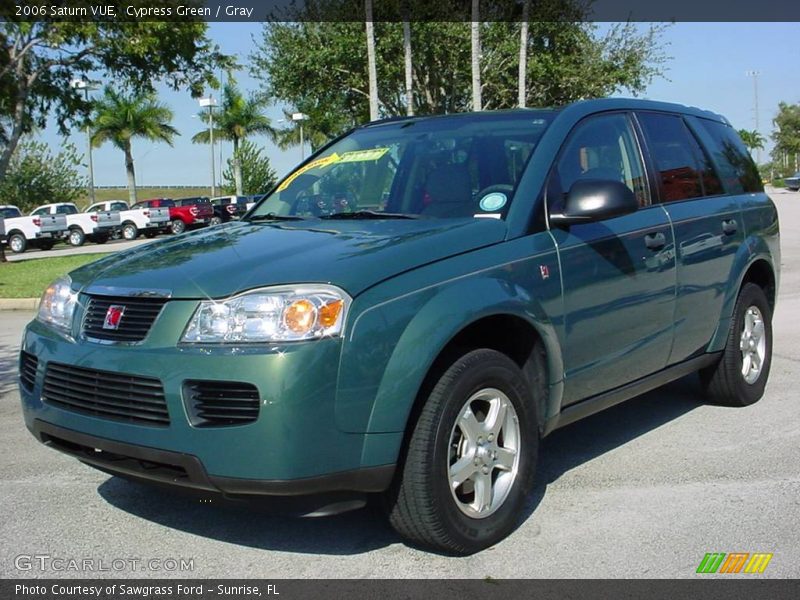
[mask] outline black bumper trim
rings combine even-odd
[[[115,441],[61,427],[36,419],[30,431],[40,442],[106,472],[143,481],[230,495],[296,496],[321,494],[332,492],[352,492],[371,493],[384,491],[390,486],[396,465],[384,465],[334,473],[308,478],[285,480],[262,480],[209,476],[199,458],[193,455]]]

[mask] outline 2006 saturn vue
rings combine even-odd
[[[513,530],[533,485],[540,439],[556,428],[697,370],[712,402],[742,407],[762,397],[770,368],[773,316],[780,263],[778,217],[747,151],[723,116],[677,105],[620,99],[582,102],[557,110],[518,110],[379,121],[360,127],[327,145],[286,177],[240,220],[115,254],[74,271],[50,285],[24,335],[20,360],[20,387],[26,425],[41,442],[112,474],[234,496],[291,496],[317,515],[354,506],[354,498],[383,493],[391,523],[409,541],[444,552],[467,555],[499,541]]]

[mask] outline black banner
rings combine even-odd
[[[705,577],[699,580],[458,580],[124,580],[99,579],[95,580],[0,580],[0,597],[4,600],[111,600],[139,599],[156,600],[246,600],[258,598],[277,598],[281,600],[329,599],[336,600],[372,598],[383,600],[407,599],[466,600],[477,598],[496,598],[544,600],[627,599],[678,599],[728,600],[735,598],[794,599],[800,595],[800,586],[796,580],[767,580],[748,575],[732,577]]]
[[[365,17],[365,0],[4,0],[0,5],[0,20],[25,21],[85,21],[108,20],[123,22],[204,20],[209,22],[322,21],[363,21]],[[783,0],[673,0],[666,2],[650,2],[639,0],[530,0],[530,20],[623,21],[658,22],[755,22],[800,21],[800,3]],[[472,0],[372,0],[373,20],[377,22],[430,21],[468,22],[472,20]],[[479,0],[480,21],[517,21],[521,18],[524,0]]]

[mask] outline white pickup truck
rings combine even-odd
[[[47,250],[52,248],[56,240],[63,236],[68,229],[65,215],[61,214],[33,216],[23,216],[17,206],[3,205],[0,209],[0,213],[5,231],[5,241],[13,253],[23,253],[28,247],[35,247]]]
[[[97,211],[89,213],[80,213],[76,205],[72,203],[54,203],[39,207],[32,212],[31,216],[38,216],[62,214],[66,217],[68,231],[66,240],[73,246],[81,246],[88,239],[96,243],[105,243],[110,237],[114,230],[120,226],[119,211]]]
[[[85,212],[118,211],[120,220],[119,231],[124,240],[135,240],[141,232],[149,239],[169,228],[170,223],[169,208],[130,208],[127,202],[122,200],[109,200],[91,205]]]

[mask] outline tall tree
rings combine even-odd
[[[367,60],[369,84],[369,100],[370,120],[375,120],[379,118],[379,103],[377,77],[375,39],[373,17],[373,10],[372,0],[365,0],[365,13],[366,17],[365,22],[367,50]]]
[[[404,62],[405,91],[407,108],[406,109],[407,116],[414,116],[413,72],[410,22],[404,19],[403,24],[403,40]]]
[[[70,80],[90,74],[112,80],[116,86],[128,86],[137,91],[153,91],[155,83],[163,81],[174,89],[188,88],[194,96],[202,93],[204,85],[215,83],[213,71],[221,65],[230,65],[233,60],[222,55],[206,38],[207,25],[200,20],[188,18],[180,22],[165,22],[100,20],[81,22],[23,22],[11,20],[0,22],[0,179],[5,175],[11,157],[22,135],[36,127],[44,127],[51,116],[65,135],[71,126],[82,125],[90,110],[90,104],[79,90],[69,86]],[[118,14],[125,14],[126,2],[106,2],[115,6]]]
[[[783,157],[784,166],[797,172],[800,168],[798,157],[800,153],[800,104],[791,104],[780,102],[776,116],[773,120],[774,130],[771,136],[775,143],[775,153]]]
[[[476,111],[482,110],[481,68],[481,60],[480,17],[479,0],[472,0],[471,9],[471,65],[472,87],[472,109]]]
[[[277,180],[276,172],[271,166],[268,157],[262,154],[262,149],[257,147],[254,143],[248,140],[243,140],[239,150],[239,161],[241,176],[241,192],[237,192],[234,164],[233,158],[229,159],[227,167],[223,172],[223,178],[227,193],[245,194],[250,195],[268,192],[275,184]]]
[[[369,120],[369,88],[364,28],[359,12],[352,22],[327,20],[266,23],[252,58],[253,76],[262,81],[262,92],[310,116],[304,124],[305,134],[328,140],[355,125]],[[540,2],[530,4],[526,106],[559,106],[578,99],[599,97],[622,91],[635,94],[643,91],[651,80],[662,73],[663,56],[659,39],[662,25],[641,32],[635,24],[621,24],[600,35],[593,24],[579,21],[582,13],[562,0],[545,12]],[[471,107],[470,39],[464,22],[437,22],[414,20],[413,76],[414,112],[419,115],[468,111]],[[495,20],[482,23],[482,109],[512,108],[518,105],[519,23]],[[403,21],[376,22],[378,89],[384,115],[397,116],[407,114],[406,86],[403,60]]]
[[[519,58],[518,81],[518,106],[522,108],[526,106],[527,90],[526,91],[528,37],[529,23],[528,23],[530,8],[530,0],[523,0],[522,14],[520,26],[520,43]]]
[[[241,164],[239,153],[241,143],[249,136],[255,134],[265,134],[271,139],[275,139],[276,131],[273,127],[270,120],[264,113],[267,102],[264,96],[255,96],[245,97],[233,78],[229,78],[223,89],[222,102],[214,117],[214,138],[220,140],[230,140],[233,145],[233,168],[237,195],[242,195],[243,186]],[[196,143],[210,143],[210,135],[208,127],[193,136],[192,141]],[[204,115],[204,119],[207,124],[209,115]]]
[[[756,130],[749,130],[739,129],[738,133],[743,142],[750,152],[757,149],[763,149],[765,140],[761,133]]]
[[[171,145],[174,136],[179,135],[178,131],[170,125],[174,115],[167,106],[157,101],[153,95],[148,93],[121,93],[108,86],[104,90],[102,98],[97,100],[91,121],[92,141],[93,146],[99,146],[108,141],[124,152],[128,184],[129,200],[131,205],[137,201],[135,172],[132,145],[133,138],[142,138],[152,142],[165,142]]]

